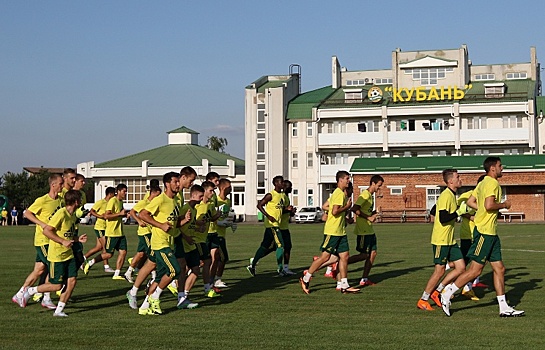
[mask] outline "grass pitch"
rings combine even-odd
[[[323,349],[335,347],[345,349],[494,349],[537,349],[543,347],[545,316],[543,270],[545,259],[545,235],[543,225],[513,224],[499,225],[506,271],[506,292],[509,303],[527,312],[523,318],[500,319],[493,289],[475,290],[481,301],[474,302],[459,296],[454,299],[451,307],[452,317],[447,318],[438,307],[433,313],[417,309],[416,304],[433,269],[429,224],[377,224],[376,229],[378,240],[378,256],[370,277],[377,285],[365,288],[360,294],[343,295],[335,291],[335,282],[317,273],[311,283],[312,294],[304,295],[298,282],[301,272],[309,266],[322,240],[322,224],[291,225],[293,248],[290,267],[299,274],[292,277],[276,277],[274,253],[259,262],[256,277],[252,278],[245,268],[261,241],[263,230],[262,225],[240,224],[237,232],[227,237],[230,257],[223,279],[229,286],[218,299],[204,299],[200,280],[192,292],[191,299],[201,304],[196,310],[177,310],[175,297],[166,290],[162,297],[163,316],[139,316],[136,311],[129,308],[125,295],[130,286],[126,281],[111,281],[111,276],[103,273],[100,264],[94,267],[88,276],[81,274],[71,302],[65,308],[68,318],[53,318],[51,312],[32,302],[23,310],[10,300],[33,267],[35,251],[32,245],[34,227],[0,227],[0,273],[2,285],[0,292],[0,349],[139,349],[150,348],[217,349]],[[136,247],[136,226],[126,226],[130,255],[134,254]],[[349,279],[352,285],[357,284],[362,272],[362,263],[349,266]],[[491,268],[486,266],[482,278],[483,283],[493,286]],[[90,235],[86,249],[94,245],[92,227],[84,226],[79,230]],[[355,245],[355,237],[350,233],[350,245]],[[138,296],[140,302],[144,299],[142,292]]]

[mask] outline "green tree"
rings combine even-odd
[[[209,138],[208,136],[206,147],[213,150],[223,153],[225,153],[224,150],[228,143],[227,139],[225,138],[214,136],[210,136]]]
[[[36,198],[45,194],[49,191],[48,179],[50,174],[46,169],[36,174],[30,175],[26,172],[16,173],[8,172],[3,175],[1,180],[0,193],[8,197],[10,206],[16,206],[22,208],[29,206]]]

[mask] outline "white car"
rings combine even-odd
[[[322,209],[319,207],[303,207],[299,209],[299,210],[295,215],[295,222],[298,223],[306,223],[321,222],[321,220],[323,213]]]

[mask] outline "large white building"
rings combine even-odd
[[[294,182],[292,203],[297,206],[321,205],[335,186],[335,173],[339,170],[350,170],[354,160],[361,158],[484,155],[490,154],[505,155],[542,154],[545,146],[545,124],[543,120],[544,101],[541,94],[540,65],[537,60],[535,48],[530,48],[530,62],[475,65],[470,60],[467,47],[463,45],[457,49],[414,51],[404,52],[398,48],[392,52],[391,67],[383,70],[366,70],[350,71],[341,65],[335,56],[331,62],[331,85],[304,93],[300,92],[301,75],[298,66],[292,66],[288,75],[262,77],[245,88],[245,119],[246,215],[256,215],[255,203],[272,188],[271,180],[276,175],[282,175]]]

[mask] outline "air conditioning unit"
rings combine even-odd
[[[364,81],[366,85],[368,84],[372,84],[374,83],[374,79],[372,78],[364,78]]]

